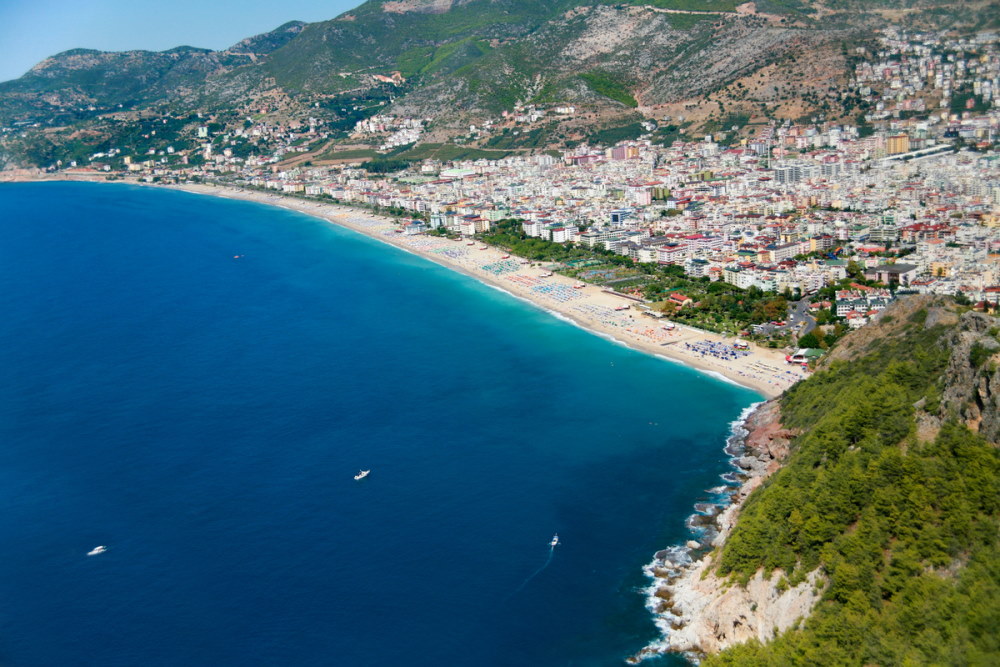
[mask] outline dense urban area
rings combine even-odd
[[[845,332],[875,319],[899,293],[944,294],[991,309],[1000,301],[1000,162],[994,148],[1000,115],[994,95],[1000,85],[1000,57],[994,32],[961,39],[889,29],[882,33],[877,50],[858,55],[849,87],[839,93],[843,106],[858,110],[854,122],[826,122],[821,118],[757,122],[735,113],[715,122],[715,131],[691,135],[682,116],[640,123],[634,136],[605,147],[586,143],[492,159],[487,151],[447,145],[455,159],[419,143],[426,120],[380,114],[380,102],[352,110],[352,127],[340,132],[362,149],[326,149],[338,134],[315,117],[277,124],[248,116],[239,123],[201,116],[148,118],[131,143],[51,166],[53,171],[135,177],[150,182],[218,182],[367,207],[399,217],[399,233],[474,236],[578,279],[643,299],[658,312],[709,330],[752,337],[770,344],[825,348]],[[468,139],[491,135],[484,145],[502,145],[503,139],[530,133],[546,116],[575,114],[571,105],[521,105],[469,131]],[[319,165],[317,146],[335,159]]]

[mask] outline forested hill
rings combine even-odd
[[[746,501],[737,523],[717,559],[718,573],[744,583],[760,569],[787,573],[778,590],[803,582],[818,567],[826,586],[820,601],[806,620],[765,645],[755,641],[731,648],[706,660],[705,665],[863,664],[868,665],[931,664],[972,665],[1000,664],[1000,532],[1000,463],[997,446],[1000,435],[1000,319],[964,310],[943,298],[912,297],[886,313],[879,324],[848,335],[829,356],[823,368],[785,394],[780,404],[783,426],[798,432],[786,464]]]

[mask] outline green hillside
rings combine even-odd
[[[780,567],[794,586],[818,566],[829,582],[821,602],[799,629],[789,630],[767,645],[755,642],[732,648],[705,661],[704,665],[921,664],[997,664],[1000,659],[1000,639],[995,631],[1000,618],[1000,465],[997,446],[963,424],[964,404],[944,399],[954,394],[961,371],[993,381],[998,371],[992,355],[1000,346],[991,332],[969,346],[956,345],[956,331],[978,331],[968,314],[958,325],[927,325],[928,309],[922,307],[866,343],[864,353],[849,360],[835,361],[780,399],[783,425],[802,431],[785,466],[749,498],[719,558],[719,571],[743,583],[761,567],[766,573]],[[937,304],[932,309],[954,311],[954,307]]]
[[[457,139],[470,125],[480,126],[521,104],[566,104],[600,119],[603,127],[633,124],[635,108],[653,109],[667,105],[713,108],[709,99],[757,72],[769,72],[786,85],[797,80],[783,114],[818,109],[819,100],[846,80],[848,68],[842,45],[888,22],[878,11],[897,8],[906,22],[923,27],[982,27],[996,23],[996,4],[960,3],[956,0],[878,0],[861,5],[845,0],[821,5],[811,0],[761,0],[756,7],[768,17],[737,12],[734,0],[368,0],[337,18],[309,24],[293,21],[220,51],[181,47],[162,52],[137,51],[110,53],[78,49],[48,58],[18,80],[0,83],[0,127],[19,129],[0,139],[0,165],[47,166],[111,146],[134,129],[119,126],[148,114],[176,118],[198,113],[221,119],[231,131],[249,116],[273,114],[273,121],[302,123],[312,117],[344,137],[359,117],[376,112],[357,101],[379,98],[379,112],[434,119],[440,132],[434,141]],[[532,140],[503,147],[551,149],[591,136],[595,130],[567,115],[543,129],[531,128]],[[734,92],[744,114],[778,113],[764,86],[758,99]],[[800,72],[809,62],[823,64],[822,72]],[[774,63],[783,63],[777,75],[767,68]],[[135,112],[125,121],[116,114]]]

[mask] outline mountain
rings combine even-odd
[[[103,109],[134,108],[185,97],[219,76],[258,61],[284,46],[302,31],[305,23],[290,22],[269,33],[243,40],[229,49],[217,52],[185,45],[161,52],[138,51],[104,52],[87,49],[73,49],[45,59],[20,78],[0,84],[0,123],[7,124],[18,121],[62,118],[80,107],[96,106]]]
[[[435,119],[436,137],[449,139],[519,103],[561,103],[579,106],[583,112],[540,129],[532,138],[537,148],[585,135],[596,127],[633,124],[640,119],[683,115],[694,127],[757,115],[789,119],[817,113],[839,116],[837,87],[846,80],[853,49],[871,39],[871,28],[892,22],[921,27],[986,27],[997,24],[998,3],[927,0],[762,0],[758,3],[729,0],[371,0],[332,20],[308,24],[292,22],[218,52],[184,46],[158,53],[142,51],[111,53],[77,49],[44,60],[19,79],[0,84],[0,126],[40,125],[91,130],[108,137],[115,135],[100,119],[130,111],[142,113],[277,113],[284,117],[316,116],[325,121],[348,125],[344,112],[365,95],[394,113]],[[3,148],[22,162],[40,163],[60,154],[60,134],[49,132],[41,141],[53,143],[53,149],[29,154],[8,138]]]

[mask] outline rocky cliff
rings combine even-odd
[[[782,426],[779,399],[759,404],[735,430],[727,448],[742,484],[730,495],[728,505],[712,518],[713,528],[707,543],[689,542],[685,550],[666,550],[658,553],[650,572],[657,579],[651,609],[660,619],[666,638],[630,658],[634,663],[663,651],[683,652],[695,655],[717,652],[731,645],[753,639],[767,641],[808,614],[823,588],[822,578],[815,571],[803,582],[791,588],[784,583],[784,573],[779,571],[767,577],[761,571],[744,586],[736,585],[715,573],[715,550],[693,561],[708,548],[716,548],[724,544],[738,519],[744,501],[773,474],[787,457],[795,433]]]
[[[707,656],[756,640],[735,664],[762,664],[770,642],[791,627],[801,631],[782,635],[779,650],[787,657],[823,645],[841,652],[839,658],[888,664],[906,652],[886,639],[848,641],[850,627],[868,627],[871,638],[901,633],[896,616],[908,605],[925,605],[923,615],[936,614],[935,603],[949,609],[949,619],[985,603],[949,584],[928,604],[914,586],[939,586],[933,573],[945,563],[950,580],[990,576],[965,568],[996,547],[996,503],[997,443],[1000,439],[1000,318],[963,308],[947,297],[916,296],[900,299],[877,323],[847,335],[824,359],[816,374],[783,397],[760,405],[736,431],[728,448],[742,483],[725,508],[713,516],[711,538],[659,553],[647,572],[656,578],[649,606],[657,615],[665,637],[630,659],[635,662],[665,650]],[[824,638],[798,639],[821,608]],[[937,620],[934,631],[970,636],[958,621]],[[933,644],[912,654],[917,659],[929,659],[940,646]],[[983,526],[986,538],[962,534],[971,523]],[[837,627],[842,636],[831,638],[829,627]],[[903,558],[916,559],[903,570]],[[955,526],[941,519],[955,515]],[[992,584],[982,585],[987,599]]]

